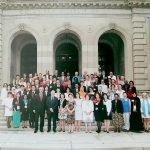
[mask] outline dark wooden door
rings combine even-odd
[[[69,72],[72,75],[74,75],[75,72],[78,71],[78,51],[76,47],[74,45],[69,43],[66,43],[61,45],[57,48],[56,53],[56,66],[55,66],[59,73],[60,74],[62,73],[60,72],[65,72],[65,73]]]
[[[26,45],[22,50],[21,55],[21,63],[20,68],[21,66],[20,71],[21,69],[21,75],[23,75],[23,73],[27,73],[27,75],[31,73],[33,74],[37,72],[37,45],[35,44],[30,44]]]

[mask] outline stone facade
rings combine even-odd
[[[55,51],[58,46],[64,42],[61,36],[66,33],[76,35],[69,39],[68,38],[69,43],[75,44],[80,54],[79,61],[79,69],[80,73],[86,71],[89,73],[97,72],[98,62],[98,43],[101,36],[106,33],[115,33],[121,38],[124,44],[123,48],[124,50],[124,61],[120,60],[122,72],[123,72],[123,65],[125,72],[125,77],[129,80],[134,80],[138,90],[150,90],[150,14],[150,1],[139,2],[140,0],[112,0],[89,0],[91,1],[83,0],[73,1],[60,0],[56,2],[51,0],[42,1],[38,0],[31,1],[21,0],[23,1],[14,0],[0,1],[0,2],[0,76],[1,85],[5,82],[10,82],[10,80],[14,74],[20,74],[20,54],[23,47],[29,43],[37,43],[37,72],[41,72],[44,73],[46,69],[49,69],[52,74],[55,69]],[[106,44],[110,44],[108,40]]]

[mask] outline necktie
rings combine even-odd
[[[52,96],[51,101],[53,101],[53,97]]]
[[[42,95],[40,95],[40,102],[42,102]]]

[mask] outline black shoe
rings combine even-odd
[[[40,132],[44,132],[42,128],[40,131]]]
[[[37,133],[36,129],[34,132],[35,133]]]
[[[47,132],[50,132],[52,130],[47,130]]]
[[[103,132],[107,132],[105,129]]]
[[[54,133],[56,133],[56,130],[53,130]]]
[[[100,133],[101,131],[99,129],[95,132]]]

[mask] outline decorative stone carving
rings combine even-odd
[[[65,24],[65,30],[69,30],[70,29],[70,25],[67,21]]]
[[[92,31],[93,33],[93,26],[92,25],[88,25],[87,28],[87,32],[91,33]]]
[[[115,29],[116,25],[115,23],[110,23],[109,25],[110,29]]]
[[[47,32],[47,27],[48,26],[44,25],[42,27],[42,32],[45,33]]]
[[[26,24],[23,23],[19,24],[19,26],[20,30],[24,30],[25,29],[25,25]]]

